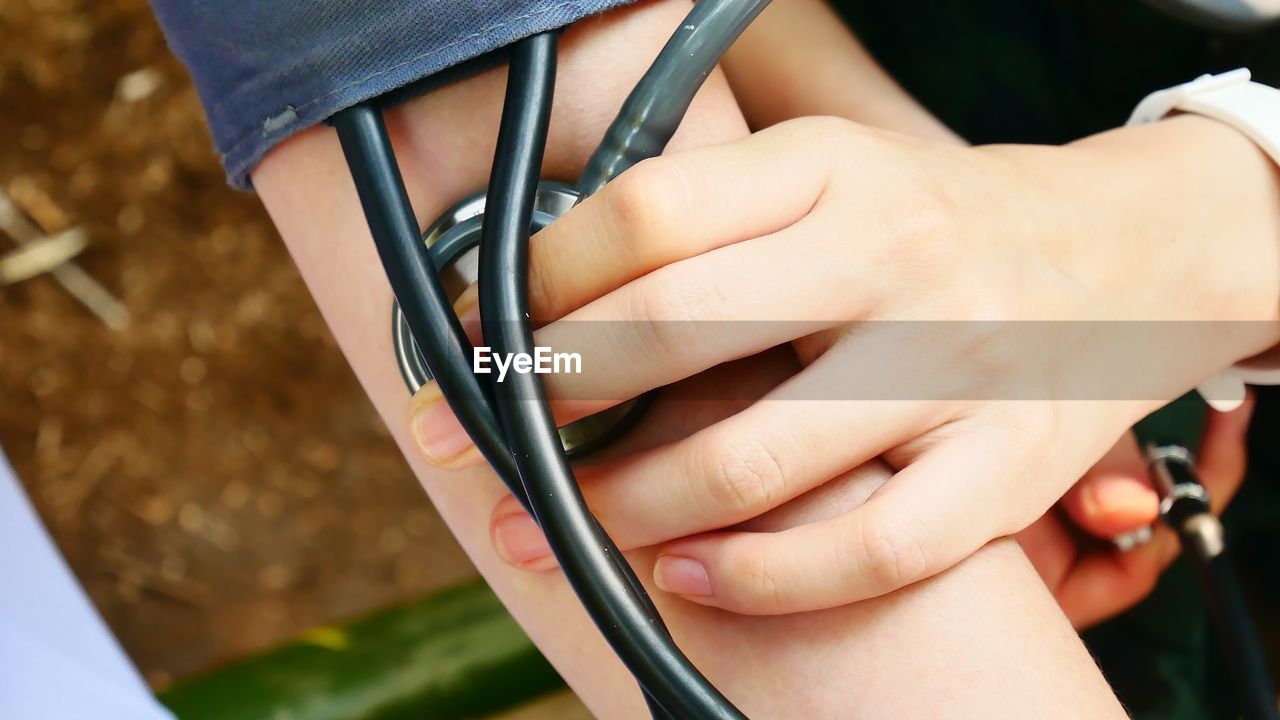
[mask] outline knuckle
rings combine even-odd
[[[908,188],[896,194],[891,204],[893,212],[881,214],[873,221],[878,230],[860,241],[858,252],[866,266],[882,270],[872,281],[877,290],[872,312],[882,310],[882,305],[896,303],[902,288],[929,289],[926,298],[962,298],[974,279],[974,274],[965,270],[975,262],[967,253],[971,248],[961,238],[961,222],[951,201],[929,188],[920,186],[929,183],[910,177],[885,183]],[[957,309],[949,306],[937,309],[954,318]]]
[[[675,219],[679,217],[677,204],[681,196],[679,189],[682,184],[677,165],[662,158],[650,158],[640,162],[616,178],[606,188],[609,212],[628,238],[637,239],[644,237],[663,237],[675,232]]]
[[[745,520],[780,503],[785,497],[787,469],[781,454],[767,444],[757,440],[738,437],[733,439],[719,438],[709,443],[704,458],[704,476],[711,501],[721,514],[729,516],[730,523]]]
[[[873,139],[872,133],[865,127],[840,117],[830,116],[812,116],[784,122],[788,132],[792,134],[796,147],[804,150],[814,169],[826,174],[826,186],[831,183],[837,168],[842,165],[854,167],[864,165],[866,158],[864,150]]]
[[[873,589],[878,593],[890,592],[923,578],[928,570],[930,560],[924,546],[919,537],[899,524],[887,522],[874,517],[863,524],[860,542],[866,573],[871,580]]]
[[[1005,324],[1017,321],[1027,301],[1027,294],[996,290],[988,285],[973,293],[966,312],[967,319],[986,323],[988,327],[1000,330],[1006,330]],[[1007,335],[1001,333],[1002,338]]]
[[[958,367],[969,367],[972,373],[985,384],[1009,384],[1016,379],[1020,379],[1030,371],[1018,372],[1019,360],[1025,362],[1027,350],[1019,333],[1022,328],[994,315],[976,317],[970,312],[959,318],[961,322],[948,324],[940,330],[945,336],[939,345],[946,348],[950,355],[948,359]],[[989,308],[974,312],[999,313],[998,308]]]
[[[632,284],[636,291],[634,314],[648,332],[648,343],[655,352],[670,357],[685,357],[695,348],[700,324],[715,321],[718,310],[716,294],[710,286],[691,277],[689,273],[679,273],[667,266],[653,272],[641,283]]]
[[[673,266],[667,266],[650,273],[644,284],[644,317],[655,322],[687,323],[697,321],[707,321],[716,319],[716,309],[719,303],[717,294],[711,286],[691,273],[677,271]]]
[[[865,127],[844,118],[828,115],[819,115],[800,118],[792,121],[792,130],[802,137],[811,141],[816,145],[830,149],[833,143],[841,143],[858,140],[868,136],[869,132]]]
[[[1052,471],[1052,465],[1055,455],[1054,440],[1063,436],[1068,429],[1052,408],[1040,403],[1030,408],[1016,408],[1006,415],[1007,420],[994,428],[1003,434],[999,435],[1002,460],[1006,467],[1015,468],[1031,477],[1042,476]]]
[[[839,118],[834,118],[822,137],[826,140],[827,151],[835,161],[849,167],[874,166],[892,174],[901,172],[903,162],[898,142],[887,139],[884,133],[877,129]]]
[[[944,276],[955,272],[955,262],[961,259],[965,249],[961,243],[956,242],[961,223],[957,206],[943,189],[936,187],[933,182],[927,180],[916,184],[916,188],[904,201],[904,211],[895,213],[892,219],[896,251],[906,253],[906,259],[918,263],[921,269],[936,271]]]

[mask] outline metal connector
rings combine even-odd
[[[472,194],[448,209],[422,233],[423,243],[429,248],[432,262],[450,301],[454,301],[477,280],[481,225],[485,208],[485,193]],[[618,405],[560,428],[561,441],[570,457],[580,457],[603,447],[624,431],[642,415],[648,404],[647,395]],[[415,341],[399,304],[393,301],[391,324],[394,353],[400,373],[411,393],[415,393],[433,378]],[[562,183],[542,181],[535,197],[532,232],[540,231],[574,206],[580,197],[576,189]]]

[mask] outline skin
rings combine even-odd
[[[918,137],[963,143],[959,137],[921,106],[884,72],[824,0],[774,0],[726,53],[722,64],[745,116],[753,129],[762,129],[790,119],[814,116],[836,116],[867,126],[889,129]]]
[[[917,103],[881,69],[823,0],[775,0],[724,57],[723,67],[750,127],[756,130],[798,117],[827,115],[921,137],[963,144],[963,140]],[[1156,537],[1142,548],[1126,553],[1117,552],[1104,541],[1156,522],[1159,500],[1134,436],[1130,433],[1121,438],[1066,494],[1057,506],[1018,535],[1019,542],[1075,626],[1085,627],[1124,611],[1146,596],[1175,554],[1176,544],[1166,530],[1156,529]],[[1237,490],[1244,474],[1245,438],[1251,407],[1224,414],[1209,412],[1207,431],[1200,453],[1200,475],[1217,503],[1225,503]]]
[[[993,541],[951,570],[886,597],[816,613],[755,618],[683,601],[650,587],[677,640],[699,667],[752,717],[1020,717],[1031,702],[1045,717],[1124,717],[1120,708],[1057,606],[1013,540]],[[332,130],[314,127],[278,147],[254,172],[254,183],[355,371],[435,503],[482,574],[598,717],[644,717],[639,695],[557,574],[527,574],[503,562],[490,543],[490,519],[505,493],[491,473],[479,466],[451,473],[435,468],[409,430],[407,398],[394,366],[386,324],[390,295]],[[581,23],[564,37],[545,175],[572,179],[625,92],[688,8],[682,3],[658,1]],[[425,220],[485,181],[505,75],[497,70],[437,91],[389,114],[392,135],[415,209]],[[589,486],[610,481],[609,463],[652,452],[733,417],[800,370],[796,355],[784,347],[696,374],[665,391],[650,415],[586,480]],[[861,503],[890,477],[886,465],[871,463],[843,472],[816,491],[753,518],[747,528],[764,532],[820,524]],[[704,88],[671,148],[685,149],[742,138],[747,129],[722,76],[716,74]],[[651,548],[627,554],[643,578],[651,577],[656,553]],[[435,404],[428,389],[411,406],[419,419]]]
[[[1145,397],[1172,399],[1212,373],[1276,343],[1277,243],[1280,227],[1274,167],[1251,142],[1223,124],[1187,115],[1149,126],[1116,131],[1064,148],[1006,147],[964,148],[890,135],[831,119],[789,121],[740,141],[642,163],[542,233],[541,241],[583,261],[576,266],[533,263],[534,317],[549,318],[576,307],[538,332],[538,343],[579,350],[604,373],[548,377],[550,396],[578,400],[558,407],[565,421],[592,408],[581,401],[611,387],[622,399],[790,340],[806,368],[761,402],[690,437],[606,466],[608,479],[585,487],[593,507],[624,549],[661,544],[657,584],[690,599],[743,613],[778,614],[827,608],[884,594],[949,567],[994,538],[1020,531],[1045,512],[1135,421],[1164,403],[1160,399],[1075,400],[1070,393],[1082,375],[1113,373],[1113,363],[1142,368]],[[879,455],[897,471],[893,481],[861,508],[781,533],[716,532],[768,511]],[[1250,323],[1186,323],[1176,341],[1206,350],[1172,354],[1157,342],[1115,345],[1114,320],[1194,321],[1251,319]],[[1100,322],[1033,326],[1030,341],[970,322],[917,336],[919,326],[884,322],[844,327],[842,316],[864,322],[914,319],[1011,322],[1074,319]],[[1219,193],[1217,212],[1192,204],[1186,213],[1162,211],[1170,193],[1198,196],[1242,172],[1258,192]],[[862,376],[924,394],[925,399],[856,401]],[[1154,261],[1165,265],[1167,286],[1118,294],[1115,286]],[[1194,174],[1221,157],[1239,163],[1208,179]],[[1127,253],[1080,237],[1132,237]],[[1135,169],[1133,177],[1097,181],[1116,162]],[[1219,221],[1235,212],[1250,219],[1234,234]],[[793,322],[741,323],[722,333],[722,323],[763,318]],[[574,337],[581,320],[593,321],[591,337]],[[1203,296],[1181,291],[1197,275]],[[1031,218],[1010,233],[1007,217]],[[1066,395],[1041,401],[1042,386]],[[780,265],[800,271],[771,280]],[[770,282],[768,298],[750,291]],[[1168,252],[1167,237],[1187,239]],[[551,292],[568,300],[538,303]]]
[[[545,322],[539,343],[581,350],[607,372],[547,380],[560,419],[567,421],[723,363],[790,340],[807,371],[742,413],[685,439],[600,468],[607,480],[587,483],[587,498],[624,548],[661,544],[657,584],[689,599],[746,614],[777,614],[826,608],[883,594],[945,569],[994,538],[1017,532],[1041,517],[1135,420],[1220,369],[1266,349],[1277,341],[1277,191],[1275,166],[1246,138],[1220,123],[1189,116],[1086,138],[1065,148],[1009,147],[970,148],[888,134],[831,118],[786,121],[739,143],[669,156],[637,167],[544,232],[534,244],[531,280],[534,317]],[[1009,352],[1007,337],[929,335],[905,353],[898,341],[884,357],[875,332],[892,325],[841,326],[840,320],[1018,320],[1256,321],[1236,324],[1187,324],[1178,346],[1204,346],[1205,353],[1177,353],[1161,372],[1123,378],[1145,384],[1141,400],[1044,401],[1007,379],[1061,389],[1148,351],[1144,369],[1170,358],[1167,347],[1114,346],[1099,325],[1077,325]],[[893,482],[858,510],[782,533],[723,531],[813,490],[839,473],[879,455],[898,472]],[[509,561],[535,569],[548,554],[532,523],[509,503],[495,510],[495,539]],[[465,446],[465,437],[438,405],[419,416],[418,440],[445,467],[474,462],[474,453],[447,454]],[[918,392],[921,377],[944,382],[926,402],[818,402],[809,398],[856,396],[859,372]],[[1077,509],[1106,495],[1149,521],[1155,498],[1140,485],[1100,474],[1097,487],[1072,493],[1064,507]],[[924,358],[906,379],[882,374],[902,356]],[[881,114],[909,118],[921,114],[898,94]],[[716,333],[722,321],[791,320],[742,328]],[[593,320],[594,338],[575,338],[574,321]],[[1126,237],[1122,253],[1098,237]],[[917,119],[910,124],[938,137],[936,127]],[[844,428],[868,428],[851,442]],[[780,265],[799,271],[774,279]]]
[[[1100,460],[1072,490],[1055,511],[1050,511],[1017,536],[1020,544],[1075,627],[1089,627],[1134,605],[1150,593],[1163,570],[1178,556],[1180,546],[1175,534],[1163,525],[1156,527],[1150,540],[1132,551],[1120,552],[1099,541],[1143,524],[1124,497],[1144,497],[1152,491],[1146,463],[1132,435],[1126,435]],[[1246,435],[1253,406],[1252,400],[1231,413],[1210,413],[1198,459],[1200,478],[1210,495],[1214,512],[1219,514],[1239,488],[1246,470]],[[1115,493],[1123,496],[1118,502],[1107,498]]]

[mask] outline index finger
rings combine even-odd
[[[737,242],[774,233],[792,225],[808,213],[825,187],[831,155],[829,142],[824,152],[822,138],[834,132],[834,121],[811,121],[778,125],[738,141],[695,149],[647,160],[636,165],[535,236],[530,245],[530,305],[536,322],[549,322],[660,267]]]

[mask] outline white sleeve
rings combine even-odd
[[[0,656],[0,718],[37,718],[45,720],[174,720],[173,716],[158,703],[109,630],[51,540],[4,457],[0,453],[0,549]]]

